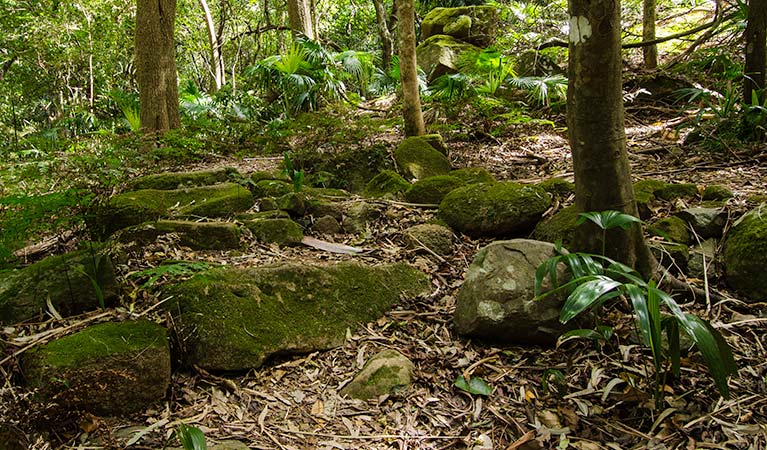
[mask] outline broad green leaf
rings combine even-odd
[[[641,220],[631,215],[617,211],[611,210],[606,211],[581,213],[575,224],[579,225],[586,222],[587,220],[592,222],[603,230],[607,230],[618,227],[623,229],[627,229],[634,223],[641,223]]]
[[[699,318],[690,314],[686,314],[685,319],[679,321],[680,328],[691,338],[703,356],[705,360],[719,392],[725,398],[729,398],[729,388],[727,380],[728,376],[735,373],[729,362],[729,346],[720,349],[718,342],[705,322]]]
[[[591,279],[581,284],[571,293],[562,309],[559,322],[566,323],[573,318],[599,301],[603,295],[607,294],[621,286],[621,283],[602,275],[591,276]]]
[[[680,345],[679,328],[677,318],[673,317],[666,317],[662,322],[662,326],[666,332],[668,344],[668,351],[672,366],[672,372],[674,376],[678,378],[680,374],[680,362],[681,358],[680,351]]]
[[[651,318],[647,306],[647,300],[643,290],[639,287],[635,285],[625,285],[625,288],[633,307],[637,319],[638,327],[642,335],[644,343],[650,348],[652,345]]]
[[[477,395],[489,396],[492,392],[492,388],[483,380],[477,377],[471,377],[468,383],[462,374],[455,380],[455,386],[464,391]]]
[[[557,342],[557,346],[559,346],[566,341],[578,338],[582,338],[589,339],[597,341],[601,340],[605,340],[605,336],[597,331],[589,329],[574,329],[576,330],[571,330],[563,334],[558,338]]]
[[[207,450],[206,439],[203,432],[198,428],[181,424],[177,430],[177,435],[180,442],[185,450]]]
[[[647,310],[649,314],[650,323],[651,341],[650,347],[655,365],[657,371],[661,371],[663,356],[662,352],[661,329],[660,299],[655,293],[655,291],[648,291],[647,300]]]

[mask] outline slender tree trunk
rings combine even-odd
[[[750,104],[752,100],[752,92],[756,91],[760,91],[759,99],[761,103],[764,98],[763,91],[765,87],[765,66],[767,62],[767,0],[749,0],[749,6],[748,19],[745,34],[746,47],[745,50],[745,61],[743,90],[744,100],[746,103]]]
[[[140,112],[142,129],[146,132],[163,132],[180,126],[177,77],[176,69],[174,31],[176,7],[176,0],[138,0],[136,16],[136,62],[137,76],[140,98]]]
[[[385,6],[383,0],[372,0],[375,8],[378,32],[382,45],[382,55],[381,57],[382,67],[386,72],[390,68],[393,55],[393,50],[391,34],[388,26],[386,20]]]
[[[216,33],[213,18],[206,0],[198,0],[204,14],[211,52],[211,71],[213,76],[212,91],[215,92],[221,89],[225,81],[225,66],[219,43],[218,35]]]
[[[417,136],[425,134],[425,126],[421,108],[417,70],[415,29],[414,16],[414,0],[399,0],[398,24],[400,46],[399,51],[400,76],[403,98],[403,112],[405,136]]]
[[[643,0],[643,41],[647,42],[656,39],[656,0]],[[658,53],[656,43],[643,48],[644,65],[646,69],[655,69],[658,64]]]
[[[288,0],[288,12],[290,25],[294,36],[303,35],[313,40],[316,38],[314,28],[314,24],[311,13],[311,7],[310,0]]]
[[[567,103],[567,120],[575,173],[577,209],[581,212],[615,210],[638,216],[626,147],[621,73],[620,0],[569,0],[570,19],[569,84]],[[608,232],[605,248],[608,256],[623,262],[646,274],[651,272],[650,256],[639,226],[635,225],[627,231],[619,229]],[[576,249],[600,254],[602,247],[602,233],[590,224],[583,224],[576,232]]]

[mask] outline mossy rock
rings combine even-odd
[[[471,167],[452,170],[449,175],[463,180],[465,184],[487,183],[491,183],[496,181],[492,174],[483,168]]]
[[[287,175],[279,171],[275,170],[273,171],[258,171],[250,173],[248,177],[254,185],[264,180],[275,180],[290,183],[291,181]]]
[[[654,222],[647,227],[647,231],[652,235],[662,237],[676,243],[687,244],[691,242],[691,236],[688,225],[686,221],[676,216],[670,216]]]
[[[317,218],[318,217],[329,216],[334,218],[339,222],[343,220],[345,211],[344,203],[329,201],[323,199],[309,198],[306,203],[306,209],[305,213]]]
[[[644,220],[649,219],[653,214],[652,208],[657,199],[655,193],[668,186],[668,183],[660,180],[646,179],[635,183],[634,186],[635,199],[637,206],[640,218]]]
[[[306,200],[307,196],[303,193],[290,192],[277,198],[276,199],[276,204],[278,209],[288,212],[293,217],[301,217],[305,214],[306,208]]]
[[[698,189],[697,185],[689,183],[676,183],[672,184],[669,184],[665,187],[654,192],[655,196],[666,201],[673,201],[681,198],[684,199],[692,199],[698,197]]]
[[[446,195],[453,190],[466,184],[460,178],[449,175],[440,175],[419,180],[410,187],[404,195],[409,202],[421,204],[439,204]]]
[[[48,308],[46,304],[48,300],[58,313],[65,317],[100,308],[99,294],[103,296],[104,306],[110,306],[117,302],[119,290],[112,261],[98,245],[93,248],[50,257],[23,269],[3,273],[0,279],[0,324],[12,324],[29,320],[42,318]],[[100,293],[94,288],[94,283],[99,287]]]
[[[406,179],[422,179],[434,176],[448,174],[451,169],[450,162],[447,157],[430,145],[427,140],[420,137],[411,137],[404,140],[397,148],[395,152],[395,159]]]
[[[767,206],[761,205],[743,216],[734,224],[728,233],[724,248],[724,263],[726,283],[736,291],[754,302],[763,302],[767,296],[767,277],[765,277],[764,270],[767,265]]]
[[[294,192],[294,188],[292,184],[284,181],[270,179],[266,179],[255,183],[252,189],[255,198],[272,197],[279,197],[286,194]]]
[[[245,222],[246,227],[250,230],[259,241],[266,243],[275,243],[279,245],[296,245],[300,244],[303,238],[303,232],[300,226],[292,220],[283,218],[278,218],[274,219],[262,219]]]
[[[705,187],[702,196],[702,200],[707,201],[717,201],[726,200],[733,197],[732,191],[726,187],[719,185],[710,185]]]
[[[104,238],[121,229],[148,221],[163,218],[206,217],[210,218],[225,217],[248,209],[254,205],[253,195],[248,190],[237,184],[225,183],[209,186],[172,190],[159,190],[151,189],[128,192],[113,197],[94,211],[88,219],[90,231],[97,237]]]
[[[238,171],[233,168],[221,168],[221,169],[187,172],[167,172],[138,178],[129,183],[130,190],[142,190],[146,189],[171,190],[212,185],[231,181],[234,176],[238,175]]]
[[[362,192],[369,181],[383,170],[392,168],[389,148],[381,144],[376,144],[372,146],[361,148],[354,148],[337,152],[321,152],[304,150],[293,154],[294,165],[312,173],[323,172],[330,173],[334,177],[324,180],[326,187],[344,189],[353,192]]]
[[[452,228],[473,237],[488,236],[508,237],[524,234],[531,230],[551,204],[550,195],[539,187],[510,182],[483,183],[464,186],[450,192],[442,201],[439,208],[439,216]]]
[[[290,215],[286,211],[282,211],[278,209],[273,210],[264,211],[256,212],[248,212],[236,215],[235,218],[241,222],[258,220],[261,219],[275,219],[280,218],[289,219]]]
[[[441,256],[447,256],[454,252],[454,239],[453,232],[445,226],[434,224],[419,224],[405,230],[403,237],[408,248],[416,249],[424,247]]]
[[[404,192],[410,187],[410,183],[409,183],[397,173],[391,170],[384,170],[370,180],[363,191],[363,195],[370,198],[375,198],[396,197]]]
[[[333,217],[329,215],[325,215],[320,217],[316,219],[312,225],[311,229],[315,232],[321,234],[326,234],[328,235],[340,233],[342,230],[339,221]]]
[[[646,192],[654,195],[657,192],[669,186],[669,183],[661,180],[651,179],[645,179],[634,183],[634,192]]]
[[[557,196],[562,197],[566,197],[570,195],[575,193],[575,185],[567,180],[560,178],[551,178],[538,183],[538,186],[545,190],[545,191]]]
[[[421,25],[422,40],[437,35],[447,35],[483,47],[490,45],[495,41],[499,19],[499,10],[492,6],[464,6],[462,7],[446,8],[440,7],[432,9],[424,18]]]
[[[441,135],[436,133],[432,134],[421,135],[420,137],[425,140],[434,148],[447,157],[449,155],[449,151]]]
[[[345,386],[338,394],[361,400],[366,400],[376,398],[382,395],[399,392],[410,386],[415,366],[409,359],[395,350],[387,349],[378,353],[371,358],[349,384]]]
[[[317,198],[336,199],[341,199],[341,200],[350,198],[353,196],[349,192],[343,189],[331,188],[305,187],[301,192],[306,194],[308,196]]]
[[[461,55],[477,53],[481,51],[479,47],[446,35],[436,35],[424,40],[416,49],[418,65],[428,76],[428,80],[433,80],[445,74],[458,72],[461,62]]]
[[[346,232],[355,234],[364,232],[370,224],[374,222],[380,218],[382,214],[382,209],[380,206],[366,202],[355,202],[346,209],[344,218],[343,219],[343,227]]]
[[[157,220],[159,221],[148,222],[119,231],[112,237],[112,241],[136,245],[142,247],[154,242],[159,236],[173,233],[178,235],[180,244],[195,250],[220,250],[235,249],[240,247],[240,231],[236,224],[225,222],[197,222],[174,220]]]
[[[291,263],[278,265],[253,268],[226,268],[209,271],[168,288],[165,293],[174,297],[166,305],[173,315],[180,340],[185,343],[186,361],[208,370],[246,370],[258,367],[270,356],[305,353],[332,348],[343,344],[348,329],[354,329],[361,324],[375,320],[399,301],[401,296],[412,297],[429,291],[429,280],[423,273],[404,264],[395,264],[372,267],[354,263],[341,263],[325,266]]]
[[[171,373],[171,362],[169,346],[165,328],[152,322],[142,320],[117,323],[105,323],[91,326],[77,333],[51,342],[27,353],[23,359],[24,374],[30,386],[39,388],[40,401],[56,404],[59,408],[77,411],[85,411],[98,415],[122,415],[136,413],[163,399],[170,383]]]
[[[690,250],[688,245],[671,242],[648,241],[648,246],[651,251],[659,263],[673,272],[678,273],[686,273],[688,262],[690,258]]]
[[[559,241],[566,247],[573,243],[577,226],[576,225],[579,215],[578,211],[575,205],[570,205],[560,210],[553,215],[539,222],[535,227],[531,236],[534,239],[547,242],[555,243]]]
[[[760,204],[767,203],[767,194],[753,194],[746,197],[747,204],[748,203],[755,206]]]

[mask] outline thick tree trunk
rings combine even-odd
[[[656,0],[643,0],[643,41],[647,42],[655,40],[656,36]],[[656,43],[643,48],[644,65],[646,69],[655,69],[658,64],[658,53]]]
[[[752,92],[757,91],[762,91],[765,87],[765,66],[767,62],[767,0],[749,0],[749,6],[748,19],[745,34],[746,47],[745,52],[744,84],[743,85],[744,101],[749,104],[752,102]],[[763,91],[758,97],[761,102],[764,98],[764,94]]]
[[[219,43],[218,35],[216,33],[214,21],[206,0],[198,0],[198,1],[203,12],[209,39],[209,44],[211,51],[211,73],[213,78],[211,87],[213,92],[219,91],[225,82],[225,66]]]
[[[288,12],[290,25],[294,36],[303,35],[310,39],[315,40],[316,38],[314,27],[314,23],[312,19],[310,0],[288,0]]]
[[[414,0],[398,0],[398,23],[400,47],[399,52],[400,76],[403,98],[403,112],[405,136],[417,136],[425,134],[425,126],[421,108],[417,70],[414,10]]]
[[[638,216],[626,147],[621,73],[620,2],[616,0],[570,0],[569,86],[567,104],[567,120],[575,173],[576,197],[577,208],[580,212],[615,210]],[[650,256],[639,226],[635,225],[627,231],[619,229],[608,232],[605,248],[608,256],[627,264],[646,274],[651,273]],[[590,224],[583,224],[576,232],[576,250],[601,253],[601,232]]]
[[[141,129],[147,132],[163,132],[180,126],[178,99],[178,91],[175,56],[174,30],[176,7],[176,0],[139,0],[136,15],[136,60],[137,76],[140,98]]]
[[[386,14],[383,0],[373,0],[376,14],[377,27],[382,46],[382,52],[381,61],[383,70],[386,71],[390,68],[393,55],[393,50],[391,34],[386,21]]]

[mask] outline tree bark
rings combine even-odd
[[[140,97],[140,113],[142,130],[146,132],[163,132],[180,126],[174,33],[176,6],[176,0],[138,0],[136,16],[136,37],[135,42],[137,78]]]
[[[209,44],[211,51],[211,73],[213,77],[212,88],[213,92],[219,91],[225,82],[225,66],[219,42],[219,39],[215,29],[213,18],[206,0],[198,0],[198,1],[203,12],[209,39]]]
[[[753,92],[758,91],[759,93],[758,97],[761,104],[764,98],[765,78],[765,66],[767,62],[767,0],[750,0],[745,37],[746,46],[745,49],[745,61],[743,90],[744,100],[747,104],[751,104]]]
[[[393,50],[391,34],[386,21],[386,14],[383,0],[373,0],[373,2],[376,14],[377,27],[382,46],[382,53],[381,57],[382,67],[384,71],[388,71],[391,65],[391,61],[393,56]]]
[[[643,41],[648,42],[653,41],[656,37],[656,0],[643,0]],[[655,69],[658,64],[658,53],[656,44],[651,44],[643,48],[644,65],[646,69]]]
[[[570,0],[569,85],[567,103],[567,118],[570,144],[574,163],[577,209],[582,212],[614,210],[638,216],[626,147],[621,71],[620,0]],[[639,226],[635,224],[627,231],[620,229],[607,231],[606,255],[633,267],[648,276],[652,271],[650,255]],[[587,223],[576,229],[575,249],[600,254],[602,246],[602,233],[593,224]]]
[[[288,0],[288,12],[290,25],[294,36],[303,35],[310,39],[315,40],[316,38],[311,11],[311,5],[310,0]]]
[[[415,28],[414,0],[398,0],[398,9],[399,51],[400,76],[403,98],[403,113],[405,136],[417,136],[425,134],[425,126],[421,107],[417,71]]]

